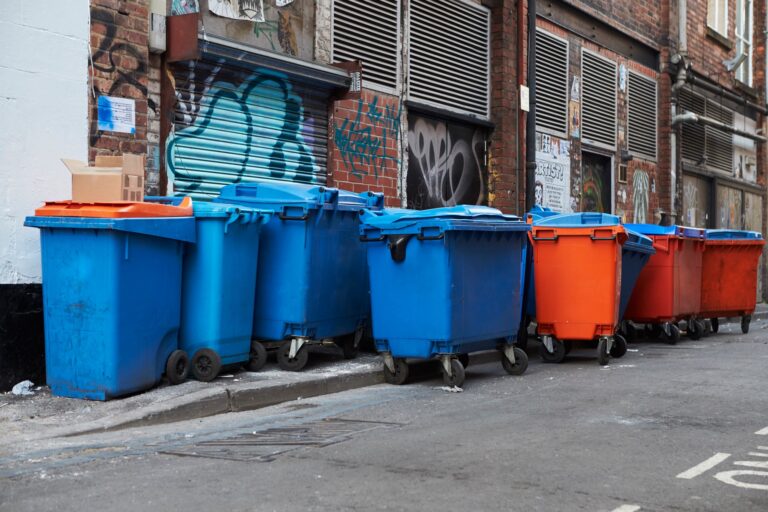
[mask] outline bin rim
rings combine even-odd
[[[222,188],[218,196],[213,201],[217,203],[248,204],[274,206],[275,211],[284,206],[301,207],[308,210],[321,209],[332,209],[344,211],[357,211],[364,208],[373,209],[382,209],[384,201],[384,194],[369,191],[358,193],[322,185],[281,182],[254,181],[256,182],[231,184]]]
[[[196,243],[195,221],[194,217],[148,217],[126,218],[77,217],[55,216],[30,216],[25,219],[24,226],[42,229],[84,229],[109,230],[135,234],[139,234],[191,243]]]
[[[274,213],[272,210],[256,208],[238,204],[198,200],[193,203],[193,213],[196,218],[227,218],[236,213],[266,216],[270,216]],[[170,203],[175,204],[182,198],[178,196],[145,196],[145,201],[155,203],[166,204]]]
[[[539,218],[532,223],[537,226],[545,226],[563,228],[580,228],[594,226],[614,226],[621,225],[621,219],[617,216],[609,214],[590,212],[581,212],[579,213],[562,213]]]
[[[761,233],[753,231],[722,229],[712,229],[706,231],[706,236],[708,240],[751,240],[755,241],[764,239]]]
[[[113,201],[109,202],[78,202],[70,200],[52,201],[46,201],[43,206],[35,210],[35,216],[42,217],[67,217],[90,218],[160,218],[193,216],[193,200],[189,197],[184,197],[174,204],[163,204],[148,202]]]
[[[678,225],[666,226],[662,226],[650,224],[625,224],[626,228],[644,235],[651,236],[676,236],[681,238],[702,239],[706,238],[706,230],[701,228],[697,228]]]

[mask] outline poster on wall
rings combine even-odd
[[[263,0],[209,0],[209,8],[211,12],[219,16],[240,20],[259,22],[265,22]]]
[[[126,98],[103,96],[99,96],[97,103],[98,118],[97,129],[103,131],[110,131],[122,133],[135,133],[135,100]]]
[[[536,133],[536,178],[534,188],[536,204],[549,208],[557,212],[567,213],[571,212],[570,203],[570,142],[544,133]]]

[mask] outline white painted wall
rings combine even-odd
[[[45,200],[65,199],[71,197],[70,175],[59,159],[63,157],[87,160],[88,112],[88,76],[89,0],[46,0],[33,2],[28,0],[0,0],[0,284],[30,283],[41,281],[39,235],[38,230],[23,227],[24,218]]]

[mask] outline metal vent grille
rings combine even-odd
[[[682,128],[682,158],[694,164],[729,173],[733,172],[733,138],[731,134],[712,127],[689,123],[685,123]],[[678,100],[679,106],[682,110],[709,117],[730,125],[733,125],[733,112],[718,104],[686,89],[682,89],[678,94]]]
[[[582,138],[584,142],[601,144],[614,148],[616,143],[616,116],[617,96],[616,85],[617,67],[615,63],[583,50],[582,55]]]
[[[484,118],[489,117],[490,11],[481,5],[473,5],[461,0],[411,0],[409,21],[409,99],[425,102]]]
[[[731,133],[722,131],[713,127],[705,126],[706,136],[706,146],[707,164],[712,168],[726,172],[733,173],[733,138]],[[733,126],[733,112],[709,100],[706,105],[707,117],[715,119],[729,125]]]
[[[400,4],[399,0],[334,0],[333,9],[333,58],[334,62],[360,59],[363,63],[363,81],[395,89],[397,85],[399,65],[399,18]]]
[[[628,145],[630,152],[655,160],[657,153],[657,85],[655,81],[630,71],[628,78]]]
[[[536,74],[536,124],[538,128],[546,128],[562,134],[567,133],[568,99],[568,43],[543,31],[537,30],[535,70]]]

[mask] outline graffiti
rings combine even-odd
[[[294,56],[298,54],[298,46],[296,34],[293,27],[293,23],[296,18],[300,22],[301,13],[300,8],[294,6],[289,8],[273,9],[268,3],[264,8],[264,20],[254,23],[253,34],[270,46],[273,51],[281,50],[286,53]],[[285,7],[291,4],[278,1],[276,5],[279,7]]]
[[[91,8],[91,19],[92,25],[104,26],[105,34],[98,49],[91,56],[91,65],[93,69],[104,73],[115,74],[116,76],[108,90],[100,89],[95,83],[93,84],[94,92],[98,95],[113,96],[125,86],[134,89],[140,93],[142,97],[147,97],[147,86],[142,84],[138,79],[147,74],[147,63],[146,59],[136,46],[126,42],[114,42],[117,28],[114,22],[114,16],[113,11]],[[102,136],[103,131],[96,131],[90,135],[90,146],[95,145]],[[157,114],[157,106],[152,99],[147,98],[148,108]],[[107,64],[98,62],[106,56]],[[116,63],[119,58],[120,69]]]
[[[181,182],[187,191],[199,191],[202,173],[220,183],[240,182],[246,175],[304,182],[313,182],[319,170],[312,148],[321,145],[314,142],[314,134],[323,128],[325,121],[312,118],[304,108],[302,98],[282,73],[262,68],[254,73],[237,72],[223,60],[215,64],[191,61],[185,69],[176,71],[177,83],[182,80],[190,84],[189,88],[177,90],[176,127],[166,146],[166,162],[176,182]]]
[[[649,178],[648,173],[642,170],[636,169],[633,174],[633,178],[632,182],[633,188],[632,194],[633,198],[633,222],[638,223],[646,223],[649,204]]]
[[[570,212],[568,202],[570,182],[570,142],[544,133],[536,133],[536,165],[534,191],[535,203],[558,212]]]
[[[584,153],[583,157],[582,172],[582,187],[581,191],[582,197],[582,211],[607,213],[611,213],[611,198],[610,191],[611,187],[610,176],[610,158],[590,153]]]
[[[352,174],[359,177],[373,173],[376,178],[383,174],[388,162],[399,164],[397,149],[390,148],[388,142],[397,142],[400,135],[400,120],[402,105],[397,103],[380,104],[380,97],[376,95],[367,99],[359,98],[354,119],[344,118],[335,123],[334,131],[335,143],[344,164]]]
[[[263,0],[209,0],[209,7],[210,11],[219,16],[241,20],[262,22],[265,20],[264,15],[264,11]]]
[[[171,7],[171,15],[181,15],[197,13],[199,12],[199,4],[198,0],[173,0]]]
[[[473,127],[455,124],[411,114],[409,118],[408,146],[409,150],[407,185],[408,208],[422,209],[467,204],[482,204],[486,201],[485,137],[483,130]]]

